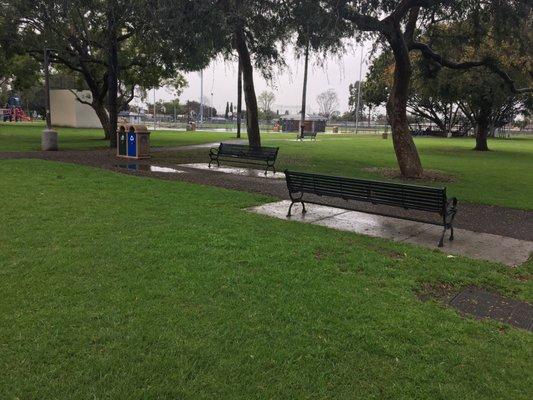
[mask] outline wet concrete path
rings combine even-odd
[[[114,151],[107,149],[84,151],[43,152],[39,151],[25,152],[0,152],[0,159],[40,159],[85,165],[138,176],[169,180],[176,180],[262,194],[281,200],[289,197],[284,179],[265,179],[262,171],[258,170],[243,174],[228,173],[224,171],[211,170],[188,167],[184,164],[205,164],[208,148],[217,144],[210,143],[205,145],[193,145],[189,150],[173,151],[168,148],[154,154],[151,160],[133,161],[116,158]],[[521,210],[495,206],[462,202],[459,197],[459,211],[456,217],[454,226],[470,231],[497,235],[522,240],[533,241],[533,211]],[[350,202],[350,208],[363,212],[370,211],[393,215],[425,218],[426,216],[415,212],[400,209],[355,202]],[[343,208],[347,205],[343,200],[322,198],[327,205]],[[146,167],[130,168],[120,168],[124,164],[135,164]],[[166,173],[168,168],[179,170],[180,173]]]
[[[497,262],[510,266],[517,266],[527,262],[533,252],[533,241],[522,240],[486,233],[481,233],[463,229],[455,229],[455,240],[451,242],[447,239],[449,235],[449,230],[443,248],[438,248],[437,244],[444,228],[435,225],[370,214],[333,207],[310,204],[306,204],[307,213],[302,214],[300,204],[293,206],[293,214],[290,218],[286,216],[291,201],[286,200],[250,208],[248,211],[290,221],[297,221],[370,236],[383,238],[399,242],[408,243],[425,247],[431,249],[437,249],[447,254],[463,256],[476,259]]]

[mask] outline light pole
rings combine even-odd
[[[156,87],[154,87],[153,92],[153,131],[157,130],[156,129]]]
[[[52,129],[51,115],[50,106],[50,93],[49,70],[49,63],[50,65],[49,54],[50,50],[46,48],[44,50],[44,59],[45,101],[45,109],[46,129],[42,131],[41,142],[41,147],[43,151],[58,151],[58,133]]]
[[[363,45],[361,45],[360,65],[359,74],[358,89],[358,93],[356,111],[356,120],[355,133],[357,134],[358,130],[359,120],[359,113],[361,98],[361,83],[362,75],[363,55]]]
[[[200,73],[201,81],[200,100],[200,108],[199,112],[200,114],[199,119],[199,123],[202,124],[203,124],[204,120],[204,108],[203,89],[203,82],[204,84],[203,75],[203,70],[201,70]]]

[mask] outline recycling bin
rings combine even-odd
[[[128,126],[120,126],[120,127],[117,133],[117,156],[120,157],[134,159],[143,159],[150,158],[150,133],[144,125],[130,125]]]

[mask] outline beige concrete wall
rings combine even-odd
[[[50,90],[50,108],[52,124],[54,126],[76,127],[75,97],[69,90]]]
[[[51,100],[51,105],[52,125],[59,126],[81,128],[101,128],[102,126],[95,112],[90,106],[79,102],[74,94],[69,90],[51,90],[50,94]],[[86,101],[92,101],[92,96],[90,91],[77,92],[79,97]]]

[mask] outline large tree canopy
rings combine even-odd
[[[285,64],[282,55],[286,42],[289,38],[290,26],[287,22],[291,14],[286,0],[264,0],[259,2],[254,0],[211,0],[206,2],[209,6],[212,24],[214,28],[216,40],[213,45],[223,57],[230,58],[237,52],[242,73],[244,94],[247,112],[246,112],[248,135],[248,139],[251,146],[257,147],[261,145],[261,140],[259,127],[258,106],[253,74],[255,68],[267,79],[271,79],[275,66]]]
[[[356,30],[370,34],[392,52],[395,65],[389,99],[387,103],[387,111],[392,130],[394,147],[400,169],[405,177],[417,178],[423,175],[422,165],[415,145],[409,130],[407,115],[407,106],[412,75],[411,52],[420,53],[426,60],[431,60],[443,67],[454,69],[466,69],[483,67],[500,76],[514,93],[531,91],[531,89],[518,87],[513,79],[494,58],[470,59],[468,53],[457,59],[435,51],[429,42],[424,41],[424,35],[429,29],[437,24],[456,23],[462,21],[471,21],[475,24],[476,19],[490,15],[494,15],[493,22],[496,26],[504,21],[504,26],[509,26],[522,18],[531,18],[531,6],[528,0],[517,0],[505,3],[497,0],[484,2],[472,1],[453,2],[437,0],[365,1],[361,0],[349,1],[330,0],[324,2],[324,6],[329,8],[333,14],[343,20],[351,22]],[[500,28],[494,29],[495,35],[503,40],[508,34],[520,33],[514,24],[506,33]]]
[[[40,60],[45,47],[50,49],[50,58],[56,69],[66,69],[82,78],[85,86],[92,92],[91,104],[100,120],[108,138],[114,143],[118,110],[128,104],[133,98],[136,88],[156,87],[165,79],[174,77],[182,70],[198,69],[208,62],[212,54],[197,40],[203,31],[197,18],[191,18],[191,12],[196,12],[197,2],[182,0],[5,0],[2,12],[13,16],[13,32],[18,32],[19,39],[25,51]]]
[[[12,91],[17,91],[26,89],[34,85],[38,79],[38,75],[40,71],[40,65],[20,49],[14,39],[16,35],[11,22],[9,14],[0,13],[0,108]]]

